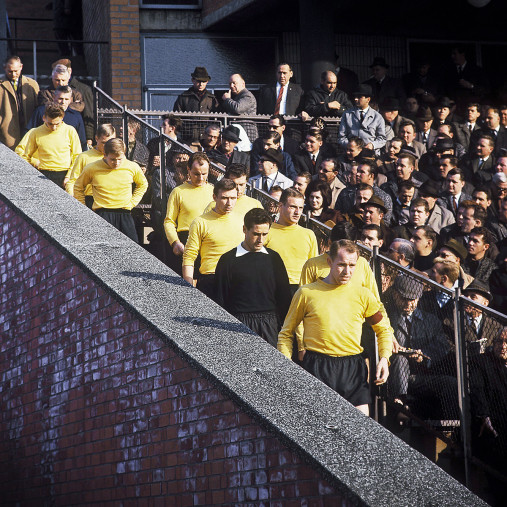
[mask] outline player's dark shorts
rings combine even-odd
[[[138,236],[135,227],[134,221],[130,211],[125,209],[98,208],[100,209],[95,210],[97,214],[135,242],[138,243]]]
[[[235,313],[234,316],[266,341],[276,348],[278,339],[278,335],[280,328],[278,316],[275,312],[251,312],[247,313]]]
[[[306,351],[302,364],[303,368],[341,395],[345,399],[355,406],[369,404],[371,400],[369,386],[367,380],[367,367],[364,359],[361,355],[357,355],[338,357],[334,357],[311,351]]]

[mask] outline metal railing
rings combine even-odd
[[[50,79],[50,74],[40,74],[38,70],[38,54],[40,51],[40,46],[46,44],[54,45],[60,43],[85,44],[93,45],[98,47],[97,56],[97,60],[98,76],[75,76],[81,79],[85,79],[91,81],[96,80],[101,86],[102,82],[102,60],[103,62],[102,46],[110,43],[106,41],[70,40],[50,39],[52,40],[38,39],[14,38],[5,37],[7,38],[0,38],[0,41],[6,41],[11,44],[21,42],[27,42],[31,43],[32,60],[33,68],[32,78],[37,81],[43,79]],[[56,49],[50,51],[57,53]]]
[[[390,377],[386,386],[376,390],[375,417],[382,424],[391,429],[398,416],[405,422],[444,442],[464,462],[465,476],[464,482],[469,485],[472,465],[480,467],[498,480],[506,480],[494,462],[485,453],[477,425],[479,414],[476,402],[472,403],[481,387],[478,377],[488,374],[488,368],[494,367],[491,351],[493,340],[507,324],[507,316],[479,304],[461,295],[460,289],[451,290],[413,271],[359,244],[361,254],[369,260],[377,280],[379,291],[397,338],[409,352],[394,354],[391,359]],[[162,201],[167,202],[165,174],[165,152],[168,145],[188,154],[195,152],[197,146],[170,139],[152,124],[160,121],[161,112],[154,113],[143,111],[140,117],[115,101],[96,86],[94,89],[98,123],[113,123],[128,145],[128,123],[136,125],[136,141],[146,145],[160,157],[159,185],[162,190]],[[411,313],[413,321],[411,329],[406,329],[407,322],[398,296],[396,279],[405,278],[405,287],[418,301],[416,309]],[[196,128],[198,133],[212,120],[224,126],[237,119],[224,115],[177,114],[190,124],[189,132]],[[331,228],[304,215],[299,223],[315,232],[322,252],[326,250]],[[248,187],[246,193],[256,198],[270,211],[279,203],[263,191]],[[482,316],[482,333],[474,338],[468,323],[473,309]],[[224,168],[211,162],[210,183],[222,178]],[[141,164],[150,165],[150,150],[132,155]],[[258,129],[268,122],[266,117],[246,120],[255,121]],[[370,358],[371,370],[375,371],[376,358],[374,353]],[[507,428],[507,412],[499,423]],[[493,412],[500,407],[493,406]]]

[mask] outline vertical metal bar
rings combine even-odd
[[[32,44],[33,48],[33,69],[34,80],[37,81],[37,42],[35,41],[34,40]]]
[[[164,128],[162,125],[160,128],[159,155],[160,159],[160,181],[159,179],[160,186],[161,200],[162,204],[167,203],[166,180],[166,166],[165,147]],[[166,263],[167,261],[167,256],[168,242],[165,235],[161,238],[162,244],[162,248],[163,262]],[[164,208],[162,205],[162,211]]]
[[[127,153],[128,151],[128,123],[127,106],[123,104],[122,109],[122,137],[126,147]]]
[[[371,392],[375,392],[375,398],[372,407],[372,412],[371,416],[376,422],[381,422],[385,415],[385,402],[382,402],[382,398],[380,395],[380,391],[381,387],[376,388],[375,379],[376,371],[379,360],[378,340],[375,334],[374,343],[374,358],[369,358],[374,360],[374,364],[370,364],[370,380]],[[378,246],[373,246],[371,264],[372,271],[375,279],[378,284],[378,279],[380,279],[380,271],[378,263],[379,262],[378,255]],[[380,286],[379,294],[381,291],[381,284]]]
[[[95,131],[97,131],[99,123],[98,113],[99,105],[99,95],[97,89],[97,81],[93,81],[93,89],[92,87],[93,93],[94,113],[94,117]]]
[[[102,44],[98,43],[98,71],[99,85],[102,89],[103,88],[102,77]]]
[[[460,410],[461,430],[463,446],[465,475],[465,485],[469,488],[470,480],[471,436],[471,430],[470,425],[471,421],[470,414],[470,408],[467,354],[466,345],[464,339],[464,315],[463,302],[461,296],[461,287],[457,287],[455,291],[454,300],[454,323],[458,390],[458,398]]]

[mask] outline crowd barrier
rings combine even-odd
[[[485,404],[489,404],[494,427],[507,431],[507,411],[502,411],[503,401],[488,391],[487,379],[492,377],[497,367],[491,355],[493,342],[507,325],[507,316],[481,305],[461,295],[460,289],[452,291],[409,269],[404,268],[379,253],[360,245],[361,254],[368,259],[376,276],[382,301],[390,318],[397,339],[409,351],[392,355],[389,379],[382,389],[372,388],[375,397],[374,416],[381,424],[391,428],[399,424],[412,425],[438,438],[463,459],[466,486],[471,482],[471,466],[478,466],[496,480],[507,482],[505,467],[498,459],[506,451],[507,433],[496,435],[483,426],[481,416]],[[188,155],[195,151],[200,136],[206,125],[216,123],[224,127],[232,123],[242,123],[249,134],[255,129],[262,134],[266,129],[269,117],[242,117],[241,120],[222,114],[211,115],[178,113],[183,122],[183,142],[171,140],[157,129],[162,112],[129,111],[99,89],[94,88],[98,123],[112,123],[128,145],[128,124],[135,125],[136,139],[146,145],[158,141],[159,153],[161,163],[160,188],[165,189],[165,162],[164,151],[170,142]],[[400,298],[394,285],[395,279],[401,276],[406,279],[405,285],[419,302],[410,320],[405,319]],[[322,252],[327,244],[330,227],[304,215],[299,223],[315,232]],[[277,201],[263,191],[247,187],[247,194],[257,198],[268,211],[277,206]],[[290,134],[296,139],[304,131],[299,118],[288,118]],[[373,336],[367,337],[365,343],[373,372],[376,359]],[[224,168],[212,162],[209,179],[212,184],[223,176]],[[479,335],[471,327],[469,317],[482,315]],[[148,217],[149,204],[142,204],[137,208]],[[338,122],[330,122],[330,129],[338,128]],[[422,355],[412,351],[422,350]]]

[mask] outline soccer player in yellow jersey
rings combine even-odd
[[[276,223],[274,223],[270,231],[266,242],[266,246],[276,251],[281,257],[285,265],[293,293],[298,289],[300,280],[302,267],[307,260],[318,255],[318,247],[315,233],[311,230],[298,225],[304,206],[304,196],[299,192],[293,188],[286,188],[282,193],[280,198],[279,217]]]
[[[329,253],[328,264],[331,270],[325,278],[299,288],[293,298],[286,318],[278,339],[278,350],[288,358],[292,357],[293,334],[300,321],[304,324],[304,342],[306,351],[302,363],[304,368],[336,391],[365,414],[369,414],[370,393],[367,377],[367,367],[362,357],[361,336],[363,321],[371,324],[377,337],[380,358],[376,372],[376,384],[384,384],[388,376],[388,362],[392,349],[393,332],[388,320],[380,311],[380,303],[370,290],[359,285],[350,283],[359,257],[358,247],[350,240],[341,240],[332,243]]]
[[[243,228],[243,216],[233,212],[237,199],[237,188],[235,183],[228,179],[223,179],[215,184],[213,194],[215,206],[212,210],[196,218],[191,224],[188,237],[183,256],[182,266],[183,278],[190,283],[193,283],[194,263],[199,254],[201,258],[197,288],[210,297],[215,299],[215,272],[216,266],[221,256],[239,244],[244,239]]]
[[[66,191],[72,196],[75,182],[80,175],[85,166],[93,162],[100,160],[104,157],[104,144],[110,139],[115,138],[116,132],[112,124],[101,124],[97,129],[95,137],[96,146],[78,155],[72,167],[67,173],[64,183]],[[85,195],[86,205],[90,208],[92,207],[93,199],[91,186],[88,186],[85,190]]]
[[[138,237],[131,211],[140,201],[147,189],[148,183],[139,165],[126,159],[125,154],[126,150],[125,145],[121,139],[111,139],[104,144],[104,158],[87,165],[75,183],[74,188],[74,197],[85,205],[85,189],[87,185],[91,185],[93,196],[93,209],[96,213],[134,241],[138,243]],[[131,189],[134,183],[135,190]]]
[[[188,236],[189,227],[193,220],[199,216],[205,211],[207,206],[213,198],[213,186],[208,184],[209,162],[208,156],[200,151],[192,154],[188,162],[188,181],[174,188],[168,197],[166,216],[164,220],[164,230],[173,255],[168,257],[167,263],[172,269],[181,274],[181,259]]]
[[[77,155],[81,153],[81,144],[75,128],[63,122],[65,112],[62,107],[52,102],[46,106],[43,118],[44,124],[29,131],[24,150],[20,155],[48,178],[62,188],[63,182],[68,170],[72,167]]]

